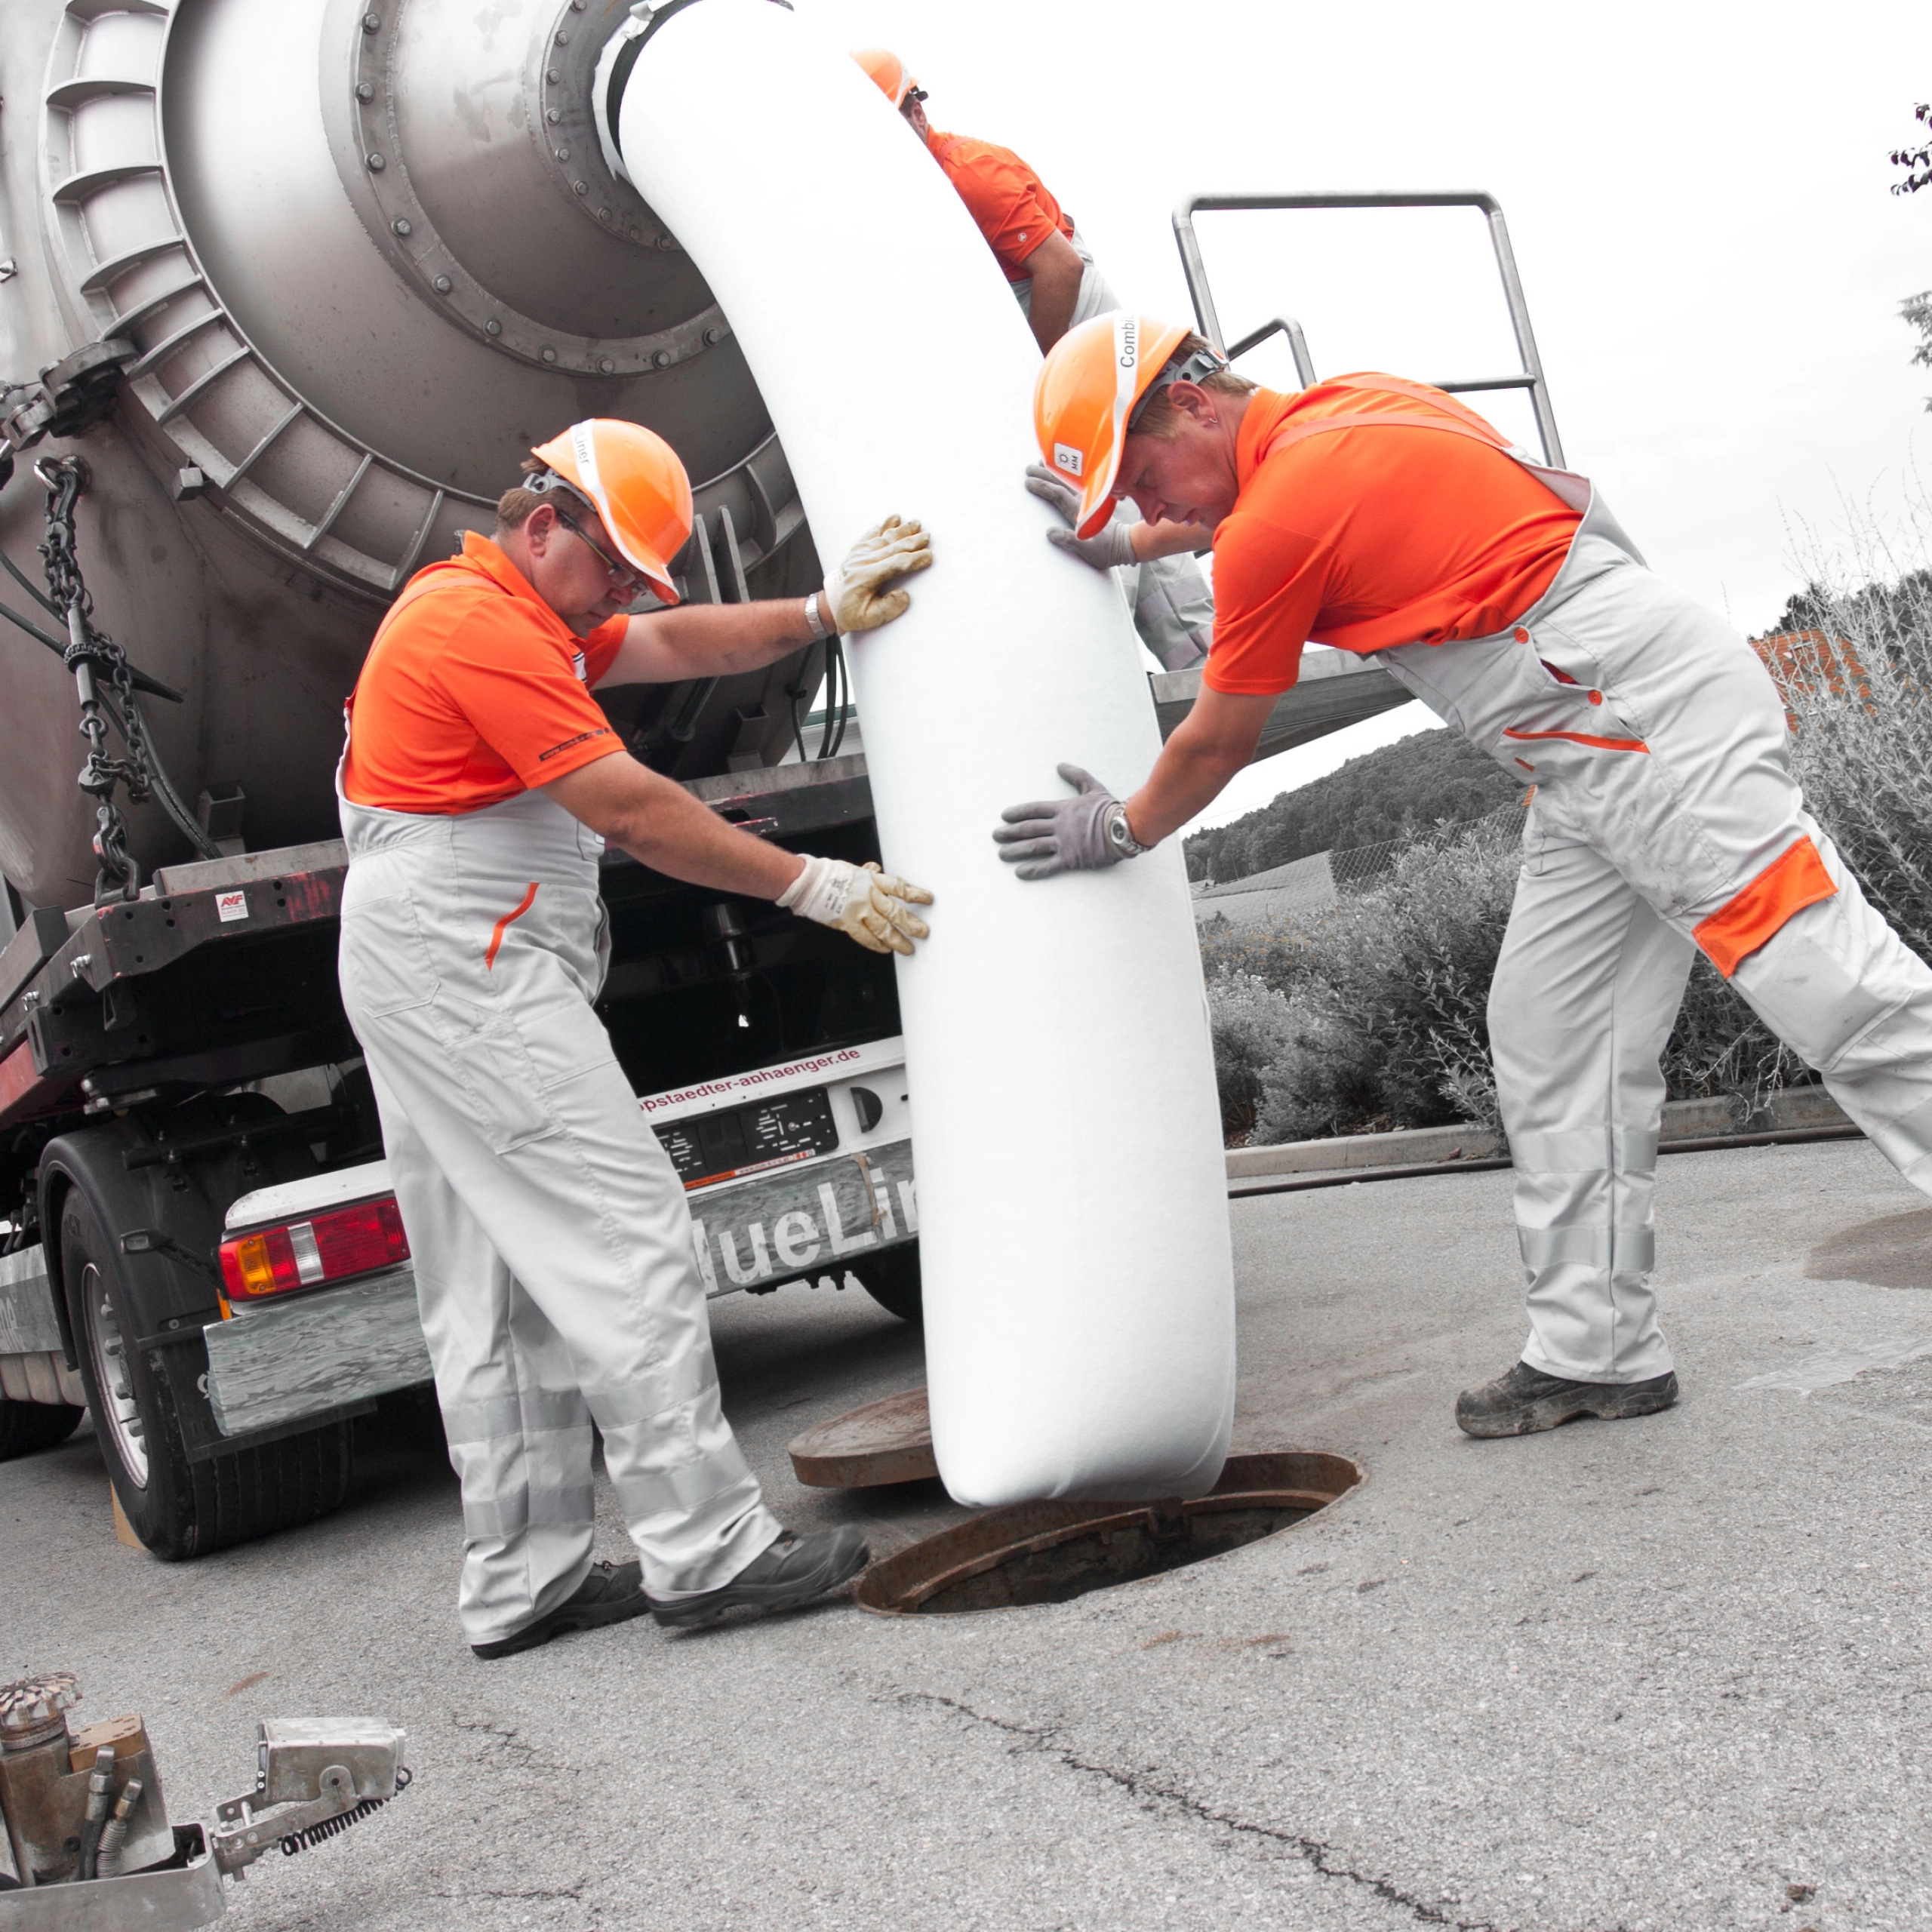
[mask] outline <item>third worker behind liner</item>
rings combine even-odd
[[[1030,167],[1012,150],[975,137],[934,130],[922,106],[928,97],[896,53],[866,48],[852,56],[916,134],[962,200],[1004,275],[1044,355],[1071,328],[1122,306],[1070,217]],[[1124,500],[1106,528],[1084,538],[1068,528],[1050,532],[1050,540],[1097,570],[1113,572],[1146,648],[1169,672],[1192,668],[1204,661],[1212,641],[1213,594],[1192,554],[1210,548],[1211,534],[1204,528],[1143,522],[1133,503]],[[1044,465],[1027,471],[1028,488],[1072,523],[1080,494]]]

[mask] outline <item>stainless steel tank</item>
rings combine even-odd
[[[817,569],[788,468],[730,328],[678,242],[605,163],[591,108],[597,60],[629,11],[613,0],[0,0],[0,376],[25,378],[85,343],[120,337],[134,348],[113,417],[75,441],[94,473],[80,514],[80,550],[100,625],[186,703],[148,702],[149,720],[182,792],[238,781],[253,848],[331,835],[341,706],[383,608],[413,570],[481,526],[530,445],[591,414],[632,417],[666,435],[697,480],[706,542],[683,561],[694,595],[783,594],[810,586]],[[6,754],[0,761],[0,870],[32,903],[77,903],[92,888],[91,809],[72,783],[82,755],[72,679],[51,652],[0,622]],[[708,691],[636,694],[619,720],[679,775],[776,758],[791,732],[788,698],[816,669],[797,661]],[[0,499],[0,546],[37,583],[43,494],[24,463]],[[180,838],[151,808],[131,815],[137,854],[149,866],[183,854]],[[10,581],[0,598],[50,627]]]

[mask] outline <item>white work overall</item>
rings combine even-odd
[[[1211,645],[1214,608],[1212,592],[1195,558],[1185,553],[1115,568],[1111,574],[1130,610],[1143,645],[1165,669],[1176,672],[1204,663]],[[1122,306],[1077,230],[1071,242],[1086,266],[1069,328]],[[1032,285],[1031,278],[1011,285],[1023,313],[1030,315]],[[1124,525],[1140,521],[1139,512],[1131,501],[1123,498],[1116,508],[1114,520]]]
[[[541,793],[457,815],[419,816],[340,802],[350,864],[343,895],[340,971],[344,1005],[371,1070],[454,1466],[461,1478],[466,1552],[458,1601],[466,1636],[478,1644],[512,1635],[570,1596],[588,1574],[592,1542],[592,1422],[653,1598],[666,1599],[725,1583],[780,1534],[723,1415],[685,1193],[670,1161],[645,1121],[592,1005],[608,962],[595,835]]]
[[[1515,1170],[1515,1203],[1532,1333],[1523,1360],[1567,1379],[1611,1383],[1648,1380],[1672,1367],[1649,1282],[1654,1251],[1653,1184],[1664,1085],[1658,1063],[1679,1008],[1701,923],[1764,908],[1730,982],[1770,1029],[1820,1074],[1829,1091],[1912,1183],[1932,1195],[1932,974],[1874,911],[1805,805],[1786,761],[1785,711],[1769,674],[1749,646],[1718,618],[1651,573],[1584,478],[1516,459],[1584,517],[1548,591],[1508,629],[1487,638],[1387,650],[1376,659],[1436,713],[1536,792],[1524,833],[1524,862],[1491,995],[1488,1020],[1500,1103]],[[1796,863],[1814,901],[1786,912],[1804,893],[1773,890]],[[1796,848],[1810,840],[1823,871]]]

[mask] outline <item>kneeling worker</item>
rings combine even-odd
[[[805,599],[619,615],[647,589],[675,604],[667,567],[692,527],[689,481],[667,444],[631,423],[592,420],[546,444],[499,503],[494,534],[417,574],[382,622],[355,688],[338,787],[349,863],[341,917],[340,987],[374,1083],[452,1460],[462,1481],[466,1543],[459,1613],[477,1654],[492,1658],[649,1610],[665,1625],[702,1623],[737,1604],[782,1608],[822,1593],[855,1575],[868,1554],[856,1529],[793,1538],[771,1516],[723,1414],[683,1187],[640,1109],[593,1008],[608,956],[597,863],[607,838],[669,875],[778,903],[878,950],[909,953],[928,928],[909,908],[931,895],[874,869],[785,852],[741,831],[626,753],[589,692],[595,684],[682,681],[754,669],[832,632],[869,630],[902,613],[910,599],[888,583],[931,561],[921,527],[891,518],[863,537],[823,590]],[[592,1423],[641,1561],[592,1567]]]
[[[1012,150],[977,138],[934,131],[924,110],[927,95],[897,54],[884,49],[865,49],[851,57],[894,106],[946,174],[997,260],[1043,353],[1049,352],[1071,326],[1121,306],[1072,220],[1034,171]],[[1208,541],[1206,531],[1152,528],[1127,504],[1109,525],[1083,538],[1067,529],[1051,531],[1048,539],[1098,571],[1113,571],[1146,648],[1169,671],[1192,668],[1205,659],[1212,636],[1213,596],[1192,554]],[[1075,503],[1053,472],[1036,466],[1029,469],[1027,487],[1070,519]]]
[[[1932,1195],[1932,974],[1874,911],[1805,804],[1786,762],[1784,707],[1765,669],[1742,638],[1648,570],[1586,478],[1534,464],[1483,420],[1442,392],[1383,374],[1343,376],[1294,395],[1267,392],[1234,375],[1200,337],[1147,318],[1115,315],[1074,330],[1047,359],[1035,393],[1035,426],[1043,457],[1080,485],[1084,527],[1102,524],[1116,494],[1131,494],[1146,515],[1213,527],[1218,619],[1201,694],[1140,789],[1123,803],[1084,772],[1060,768],[1080,795],[1014,808],[994,835],[1025,878],[1118,863],[1168,836],[1202,809],[1249,760],[1276,697],[1294,685],[1308,638],[1367,655],[1536,793],[1524,835],[1526,858],[1494,980],[1487,1016],[1501,1109],[1515,1170],[1515,1202],[1531,1332],[1521,1359],[1500,1379],[1460,1396],[1456,1420],[1472,1436],[1525,1434],[1586,1415],[1620,1419],[1666,1408],[1678,1390],[1653,1294],[1653,1180],[1664,1086],[1658,1064],[1699,948],[1915,1186]]]

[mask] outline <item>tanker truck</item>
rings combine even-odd
[[[90,1413],[121,1510],[149,1550],[181,1559],[315,1517],[346,1494],[355,1421],[429,1376],[405,1237],[388,1183],[371,1088],[334,981],[344,866],[333,793],[343,703],[383,611],[414,571],[482,528],[526,449],[584,416],[628,417],[663,434],[698,481],[693,537],[673,568],[687,598],[726,601],[804,594],[823,574],[786,460],[731,327],[681,246],[621,175],[607,131],[648,7],[569,0],[5,0],[0,41],[0,672],[8,694],[0,785],[0,1460],[61,1441]],[[892,965],[788,915],[675,882],[615,853],[603,865],[614,961],[598,1005],[626,1075],[690,1192],[698,1264],[712,1294],[852,1278],[896,1316],[918,1318],[918,1211]],[[862,754],[840,742],[849,711],[835,639],[752,675],[596,694],[630,751],[758,835],[857,861],[881,856]],[[1316,666],[1269,725],[1263,755],[1402,700],[1383,675],[1350,660]],[[1154,675],[1151,697],[1170,730],[1189,702],[1198,672]]]

